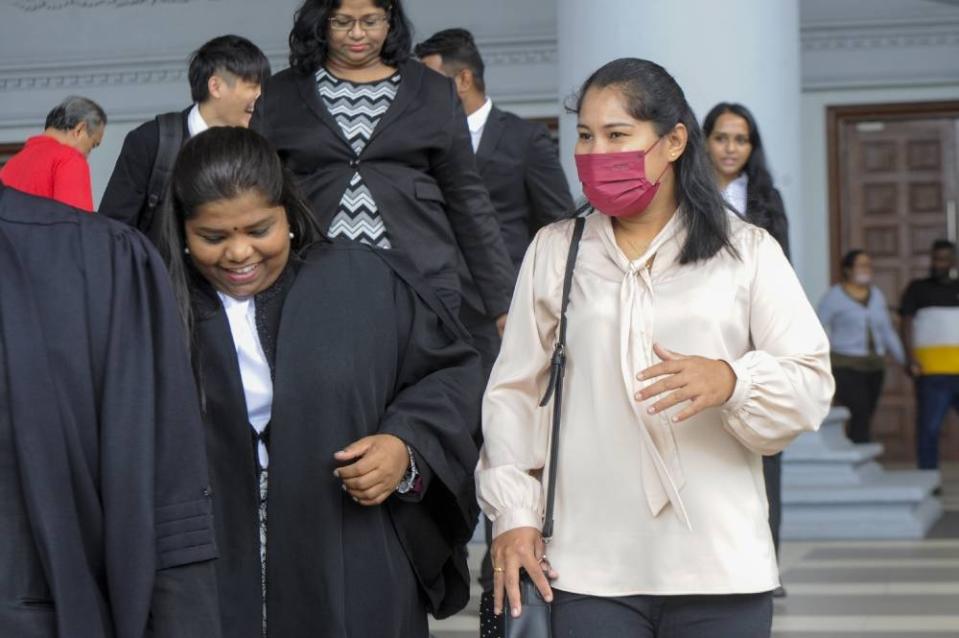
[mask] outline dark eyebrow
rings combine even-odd
[[[621,122],[608,123],[610,124],[603,125],[602,129],[623,128],[631,128],[635,126],[633,123]],[[576,128],[584,128],[588,129],[591,128],[587,125],[582,123],[578,123]]]
[[[256,228],[273,221],[270,217],[265,217],[257,221],[242,228],[243,231],[248,231]],[[229,232],[229,229],[218,229],[206,227],[197,227],[194,232],[210,233],[214,234],[218,233]]]

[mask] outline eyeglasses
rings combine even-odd
[[[376,15],[366,16],[359,18],[352,18],[340,15],[332,16],[329,20],[331,30],[338,31],[352,31],[355,27],[357,23],[364,32],[378,30],[384,27],[389,21],[389,14],[384,15]]]

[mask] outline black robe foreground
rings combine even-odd
[[[120,224],[0,186],[0,336],[2,351],[0,406],[4,436],[12,445],[3,450],[4,499],[0,531],[0,636],[86,638],[203,637],[219,635],[212,560],[216,555],[200,414],[186,346],[164,264],[140,234]]]
[[[469,600],[469,581],[465,551],[478,515],[472,474],[478,457],[473,437],[482,388],[479,357],[467,344],[465,330],[397,254],[350,242],[323,242],[316,245],[275,284],[286,288],[281,310],[267,329],[264,350],[274,362],[274,397],[269,433],[269,475],[267,563],[267,612],[269,636],[280,638],[426,638],[428,611],[440,619],[461,610]],[[215,518],[221,557],[217,564],[224,635],[233,638],[261,637],[261,592],[255,451],[229,322],[216,296],[198,290],[195,295],[197,313],[196,340],[207,414],[207,443],[214,490]],[[377,433],[395,434],[413,448],[428,485],[420,498],[393,495],[381,506],[365,507],[353,502],[334,475],[334,453],[360,438]]]

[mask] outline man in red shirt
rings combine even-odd
[[[73,207],[93,212],[90,169],[87,160],[89,153],[100,144],[107,121],[106,114],[98,104],[84,97],[72,96],[67,98],[47,115],[44,133],[28,139],[23,149],[11,158],[0,171],[0,181],[12,188],[37,196],[53,199]]]

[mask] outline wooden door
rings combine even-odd
[[[957,239],[956,205],[959,198],[959,177],[957,157],[959,150],[959,103],[953,112],[928,112],[929,105],[896,105],[894,111],[864,107],[830,109],[830,126],[833,160],[830,177],[833,194],[833,280],[839,280],[839,257],[850,249],[863,248],[872,256],[877,285],[884,291],[897,327],[899,299],[911,279],[927,276],[929,267],[929,247],[939,238]],[[888,367],[886,385],[873,424],[873,439],[884,444],[886,460],[915,460],[915,409],[912,382],[897,365]],[[951,413],[944,428],[941,450],[942,460],[959,460],[959,417]]]

